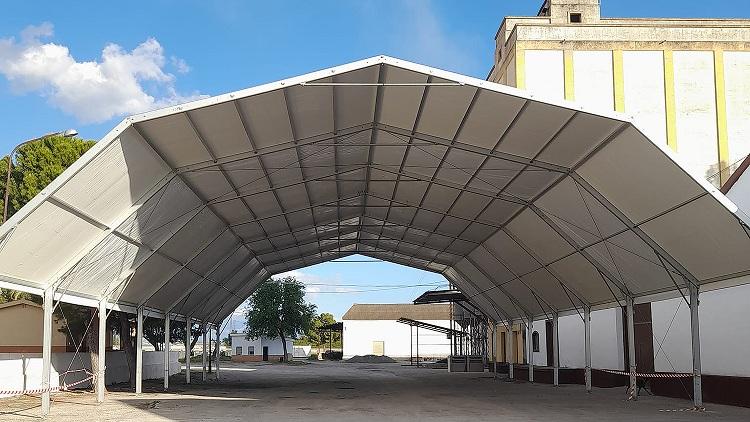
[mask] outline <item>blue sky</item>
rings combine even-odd
[[[464,1],[390,0],[328,1],[156,0],[120,2],[68,2],[39,0],[5,2],[0,20],[0,151],[7,152],[20,141],[51,131],[74,127],[86,138],[99,139],[125,115],[206,95],[214,95],[380,54],[385,54],[482,78],[491,69],[495,34],[505,15],[534,15],[542,0]],[[602,0],[603,15],[611,17],[749,17],[736,0],[693,1],[664,0],[660,1]],[[349,264],[334,263],[305,269],[300,276],[330,284],[410,285],[442,280],[440,276],[381,263]],[[406,302],[418,294],[419,287],[366,293],[318,294],[312,296],[321,309],[340,317],[352,302]]]

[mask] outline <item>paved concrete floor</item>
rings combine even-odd
[[[685,411],[692,405],[689,401],[657,397],[643,397],[637,402],[626,402],[624,389],[595,389],[592,394],[586,394],[581,386],[571,385],[556,388],[549,385],[494,380],[491,374],[449,374],[443,370],[407,367],[396,364],[353,364],[338,362],[318,362],[297,366],[278,364],[225,364],[220,384],[213,380],[186,385],[182,374],[171,378],[173,392],[161,393],[161,383],[155,380],[145,383],[144,388],[148,393],[138,396],[126,391],[110,391],[104,404],[98,406],[92,393],[67,393],[55,395],[50,421],[80,421],[101,420],[124,421],[229,421],[242,420],[265,421],[466,421],[489,420],[518,421],[704,421],[750,421],[750,409],[709,404],[706,412]],[[0,421],[27,421],[39,416],[39,399],[33,396],[0,400]],[[194,380],[200,380],[200,373],[193,373]]]

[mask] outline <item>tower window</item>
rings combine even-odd
[[[570,23],[581,23],[582,21],[582,17],[581,13],[570,13],[569,18]]]
[[[539,352],[540,350],[540,342],[539,333],[535,330],[532,334],[532,346],[533,352]]]

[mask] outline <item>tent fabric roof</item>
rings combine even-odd
[[[347,312],[342,316],[342,320],[397,320],[401,318],[406,318],[414,320],[449,320],[451,315],[451,304],[353,304]]]
[[[169,312],[210,322],[221,321],[271,275],[358,253],[443,274],[476,305],[497,321],[593,307],[615,306],[627,295],[638,297],[675,291],[689,283],[704,285],[750,273],[749,240],[731,202],[701,178],[687,172],[664,146],[654,144],[623,114],[587,110],[574,103],[543,101],[516,89],[387,57],[381,56],[253,88],[127,118],[0,228],[0,285],[37,292],[52,286],[63,300],[90,305],[105,297],[113,306],[128,309],[141,305],[154,314]]]

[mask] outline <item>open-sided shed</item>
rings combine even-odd
[[[128,311],[182,320],[188,318],[210,326],[218,324],[252,293],[259,284],[274,274],[357,253],[443,274],[487,315],[499,323],[578,312],[626,304],[632,318],[632,302],[666,294],[687,296],[697,305],[698,292],[750,273],[750,237],[733,204],[712,186],[680,166],[666,146],[653,143],[623,114],[588,110],[573,103],[542,101],[520,90],[384,56],[380,56],[289,79],[127,118],[0,228],[0,285],[44,295],[48,319],[44,330],[51,330],[51,302],[57,300]],[[695,374],[700,374],[697,306],[692,307]],[[696,404],[700,399],[700,377],[695,376]],[[45,342],[47,375],[50,350]]]

